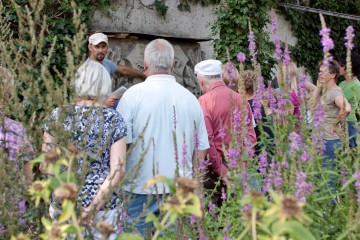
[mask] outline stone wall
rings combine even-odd
[[[173,45],[175,53],[175,66],[172,74],[176,77],[177,82],[181,84],[197,96],[201,93],[196,79],[196,76],[193,71],[195,64],[202,60],[201,48],[199,44],[195,43],[171,42]],[[146,46],[150,40],[114,39],[110,38],[108,56],[106,57],[116,63],[132,67],[141,71],[143,71],[143,54]],[[115,89],[121,86],[129,87],[142,81],[139,79],[130,79],[116,75],[114,85]]]
[[[147,43],[152,39],[161,37],[167,39],[174,45],[176,60],[174,74],[178,82],[186,87],[196,95],[200,92],[193,70],[194,65],[198,62],[204,59],[208,59],[213,57],[213,52],[212,41],[202,41],[211,38],[211,23],[215,21],[216,17],[213,11],[213,5],[205,7],[200,4],[195,4],[191,6],[191,12],[178,10],[179,0],[165,1],[169,7],[165,17],[159,16],[153,5],[154,0],[114,0],[109,13],[105,14],[99,11],[95,12],[93,21],[90,26],[91,31],[100,31],[109,35],[110,42],[109,43],[110,49],[108,57],[115,62],[132,67],[136,69],[143,70],[143,52]],[[295,45],[297,40],[292,36],[289,23],[281,16],[277,16],[279,38],[283,41],[287,41],[291,45]],[[141,80],[134,79],[128,79],[117,77],[115,83],[116,86],[123,85],[130,86]],[[125,38],[118,37],[119,33],[129,34],[134,36]],[[263,30],[268,31],[271,26],[266,26]]]

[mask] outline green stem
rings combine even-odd
[[[252,236],[252,240],[256,240],[257,239],[256,226],[256,209],[253,205],[251,219]]]
[[[82,240],[83,240],[83,236],[79,225],[78,220],[74,211],[72,211],[71,218],[73,222],[74,227],[75,226],[77,233],[77,239]]]
[[[165,229],[162,227],[166,225],[165,224],[168,218],[169,218],[170,212],[171,211],[168,211],[163,218],[160,224],[160,229],[156,229],[156,231],[152,238],[152,240],[156,240],[158,237],[161,231],[161,230]]]
[[[237,240],[241,240],[249,230],[250,229],[250,225],[248,225],[245,229],[237,239]]]

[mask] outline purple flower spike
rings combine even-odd
[[[267,152],[265,151],[259,155],[258,167],[259,171],[262,175],[265,175],[266,174],[267,160]]]
[[[306,177],[307,177],[305,172],[300,171],[297,175],[296,183],[295,184],[297,188],[295,195],[299,200],[301,202],[306,202],[306,198],[305,197],[310,194],[313,190],[313,188],[310,184],[306,182]]]
[[[320,36],[322,36],[322,40],[321,41],[323,48],[323,52],[327,52],[333,49],[334,47],[334,43],[332,39],[331,40],[330,35],[331,29],[329,28],[324,28],[320,30]]]
[[[301,146],[303,142],[303,140],[301,136],[295,132],[291,132],[289,135],[290,144],[290,148],[292,152],[294,152],[298,151]]]
[[[244,53],[240,52],[237,54],[237,61],[243,63],[246,61],[246,55]]]
[[[249,48],[250,54],[252,58],[251,59],[252,64],[255,65],[256,65],[256,56],[257,54],[256,49],[256,45],[254,33],[253,31],[250,31],[249,36],[248,34]]]
[[[235,167],[237,163],[237,159],[240,155],[240,151],[236,149],[229,149],[226,154],[228,157],[230,161],[229,166],[230,168],[234,168]]]
[[[360,204],[360,172],[358,168],[353,175],[353,177],[355,180],[355,187],[357,191],[358,204]]]
[[[354,46],[353,41],[353,40],[355,36],[354,32],[354,28],[351,25],[346,28],[346,33],[345,40],[347,40],[347,42],[345,44],[346,48],[350,50],[352,50]]]

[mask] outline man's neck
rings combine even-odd
[[[97,59],[90,55],[89,58],[90,60],[98,62],[98,63],[102,64],[102,61],[98,61]]]

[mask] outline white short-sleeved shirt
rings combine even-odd
[[[157,193],[154,189],[142,189],[145,183],[150,179],[157,175],[161,175],[166,176],[172,179],[175,177],[176,165],[176,159],[178,159],[179,167],[179,175],[192,178],[192,156],[195,149],[204,150],[209,148],[208,138],[203,115],[201,108],[195,96],[185,88],[177,83],[174,76],[162,74],[149,76],[145,82],[135,85],[126,91],[121,99],[117,109],[122,116],[127,126],[127,143],[131,143],[135,146],[127,160],[126,167],[127,172],[135,166],[141,159],[143,153],[147,150],[144,156],[143,161],[138,172],[138,177],[133,177],[133,183],[127,183],[124,190],[139,194]],[[163,184],[157,184],[158,192],[162,193],[164,190]],[[177,151],[175,154],[174,133],[176,136],[176,147]],[[165,193],[169,192],[168,188],[165,186]]]

